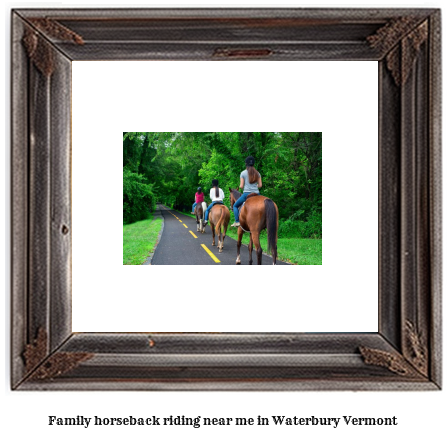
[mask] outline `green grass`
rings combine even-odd
[[[287,262],[298,265],[322,265],[322,239],[285,238],[278,238],[277,249],[278,247],[278,259]],[[263,231],[260,236],[260,242],[264,253],[267,249],[267,236],[266,231]],[[227,235],[237,240],[237,232],[235,228],[228,227]],[[244,232],[242,243],[248,245],[249,241],[249,234]]]
[[[153,252],[162,224],[162,220],[158,218],[156,219],[151,218],[146,220],[140,221],[127,225],[123,225],[123,265],[140,265],[144,263],[148,257],[149,253]]]
[[[302,265],[322,265],[322,239],[283,238],[278,238],[278,250],[279,258],[293,264]]]

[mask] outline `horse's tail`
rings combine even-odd
[[[264,200],[266,216],[267,234],[267,241],[268,245],[267,252],[271,253],[272,249],[276,249],[277,239],[278,223],[277,210],[275,204],[271,199],[268,198]]]
[[[218,230],[219,234],[221,231],[221,227],[223,226],[225,217],[225,210],[224,208],[220,208],[221,212],[221,214],[217,222],[216,226],[216,230]]]

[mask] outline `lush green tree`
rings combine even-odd
[[[143,176],[133,172],[130,170],[125,168],[123,174],[123,223],[130,223],[148,218],[148,216],[150,211],[154,209],[155,205],[155,197],[152,191],[152,186],[144,182]]]

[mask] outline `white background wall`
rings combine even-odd
[[[444,436],[447,431],[445,420],[445,410],[447,399],[445,391],[431,392],[390,393],[372,392],[303,393],[299,392],[241,393],[176,393],[140,393],[136,392],[120,393],[72,393],[58,392],[42,393],[10,392],[9,387],[9,281],[7,276],[9,272],[9,214],[7,208],[5,214],[1,216],[2,229],[6,244],[1,256],[6,261],[0,265],[5,291],[1,315],[3,328],[1,366],[2,373],[1,416],[0,429],[4,436],[23,436],[28,435],[54,437],[104,436],[117,437],[124,434],[135,437],[180,435],[185,437],[194,436],[243,436],[295,436],[318,437],[322,436],[365,437],[375,437],[379,434],[385,438],[399,436]],[[172,415],[223,417],[249,417],[278,415],[295,416],[339,417],[345,415],[364,417],[377,416],[398,417],[399,426],[392,428],[352,427],[335,429],[288,427],[259,429],[213,428],[211,432],[204,428],[197,429],[189,428],[132,429],[110,428],[104,429],[69,427],[47,427],[48,415],[56,415],[61,417],[86,416],[122,417],[131,415],[135,417],[155,415],[161,417]],[[9,9],[13,7],[25,7],[118,6],[110,3],[85,4],[72,2],[68,3],[45,2],[7,3],[3,12],[4,35],[2,72],[5,86],[3,90],[5,115],[1,120],[1,132],[5,132],[5,145],[8,145],[9,124],[8,73],[9,28]],[[421,3],[408,1],[404,2],[395,0],[393,4],[383,1],[372,4],[360,2],[350,6],[402,6],[441,7],[441,2]],[[2,200],[6,205],[9,194],[9,150],[4,147],[4,175],[1,192]],[[278,6],[245,0],[244,6]],[[299,3],[285,3],[280,6],[307,6]],[[211,0],[203,3],[196,1],[194,5],[214,5]],[[174,6],[193,6],[189,2],[178,2]],[[326,1],[322,6],[332,6],[338,4]],[[144,1],[144,6],[157,5],[153,2]],[[234,6],[218,2],[214,6]],[[122,6],[133,6],[129,3]]]
[[[376,332],[378,327],[378,73],[378,62],[290,62],[104,62],[74,61],[73,66],[72,230],[73,242],[73,331],[148,331],[148,311],[151,330],[159,331],[192,332]],[[209,266],[122,266],[122,135],[123,131],[220,131],[323,132],[323,265],[316,266]],[[196,289],[193,278],[199,278],[213,288]],[[216,277],[234,280],[233,287],[226,281],[215,282]],[[148,309],[170,309],[163,312],[152,312]]]

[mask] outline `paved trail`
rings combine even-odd
[[[152,259],[151,265],[235,265],[237,250],[237,242],[229,237],[225,237],[223,253],[219,253],[217,247],[217,235],[216,238],[216,246],[212,246],[212,233],[208,224],[204,235],[197,231],[196,219],[170,209],[159,204],[157,207],[164,219],[164,225],[163,232]],[[245,246],[241,246],[241,260],[243,265],[248,265],[248,248]],[[262,264],[272,265],[272,258],[263,254]],[[254,265],[257,264],[256,254],[254,249],[253,254]],[[287,264],[283,262],[277,261],[277,264]]]

